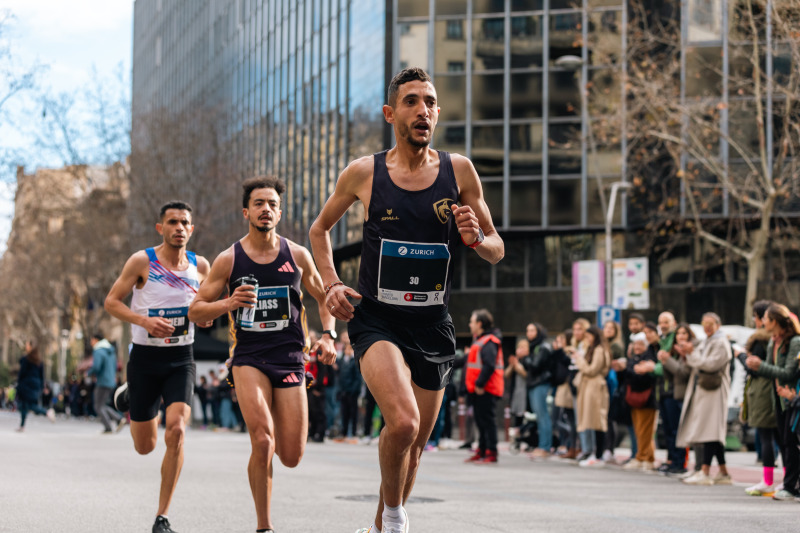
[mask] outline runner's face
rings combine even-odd
[[[251,226],[257,230],[265,233],[274,229],[277,225],[281,218],[280,201],[280,196],[274,188],[260,188],[252,191],[249,201],[249,207],[244,210],[244,215],[248,220]]]
[[[160,223],[156,225],[156,229],[163,237],[164,243],[169,246],[178,249],[185,247],[193,231],[194,226],[192,224],[191,213],[185,210],[179,209],[167,209]]]
[[[401,85],[398,90],[397,99],[387,118],[389,122],[395,125],[396,137],[415,147],[422,148],[426,147],[431,143],[435,127],[438,120],[439,110],[437,106],[437,97],[435,89],[431,83],[415,80]]]

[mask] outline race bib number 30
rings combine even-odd
[[[148,331],[148,345],[178,344],[187,340],[190,333],[190,322],[188,319],[188,307],[182,307],[178,308],[154,308],[148,309],[148,317],[158,317],[167,319],[175,329],[169,337],[162,338],[152,336]]]
[[[282,286],[280,287],[259,287],[255,314],[253,326],[249,328],[241,328],[246,331],[259,332],[278,331],[288,327],[291,316],[291,311],[288,286]]]
[[[406,306],[424,306],[443,305],[450,257],[450,252],[445,244],[431,243],[415,243],[387,240],[382,240],[379,266],[378,285],[378,300],[387,304]]]

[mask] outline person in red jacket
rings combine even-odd
[[[492,315],[487,309],[478,309],[471,314],[469,325],[470,331],[473,336],[473,342],[467,359],[466,378],[467,391],[472,397],[475,421],[479,432],[479,446],[476,452],[467,462],[497,463],[497,435],[496,412],[497,400],[503,396],[504,388],[504,363],[499,330],[494,328]]]

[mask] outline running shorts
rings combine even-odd
[[[132,421],[143,422],[154,419],[157,415],[162,399],[167,407],[176,402],[181,402],[191,406],[194,389],[196,369],[193,360],[192,345],[168,347],[153,347],[133,344],[127,366],[128,391],[130,403],[130,416]]]

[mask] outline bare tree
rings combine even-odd
[[[800,64],[800,41],[797,37],[799,0],[741,1],[730,4],[729,55],[723,56],[721,46],[694,47],[690,41],[682,51],[680,26],[674,13],[654,12],[652,5],[641,1],[631,3],[626,86],[628,95],[626,120],[629,170],[636,189],[632,202],[648,215],[647,229],[652,237],[669,237],[669,248],[687,234],[721,252],[717,255],[719,262],[740,261],[746,269],[745,322],[750,318],[749,308],[757,298],[758,284],[763,278],[765,258],[771,246],[779,250],[792,245],[786,241],[790,217],[798,215],[797,191],[799,178],[797,152],[800,147],[800,73],[794,65]]]

